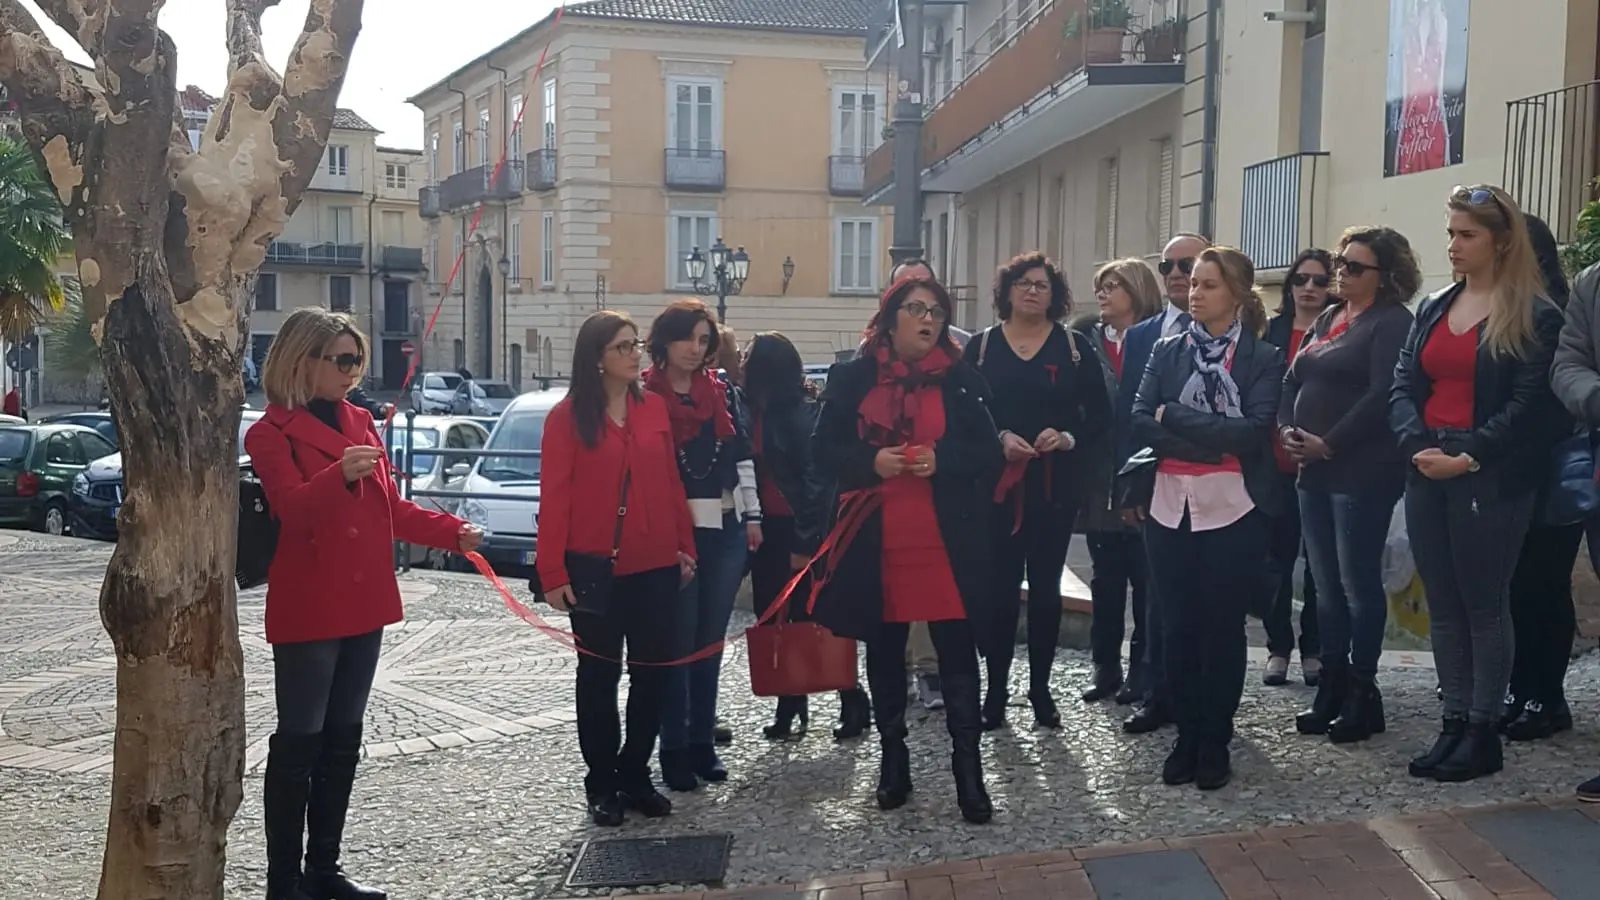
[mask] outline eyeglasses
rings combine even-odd
[[[948,314],[942,306],[935,304],[931,306],[921,301],[909,301],[901,305],[901,309],[913,318],[918,319],[929,317],[935,322],[944,322]]]
[[[645,342],[640,339],[634,339],[617,342],[607,349],[620,355],[630,356],[639,354],[643,349]]]
[[[1096,287],[1096,295],[1109,295],[1121,289],[1125,289],[1125,284],[1116,278],[1111,277],[1107,277]]]
[[[1191,275],[1195,262],[1195,257],[1186,257],[1179,259],[1163,259],[1158,266],[1160,274],[1165,277],[1171,275],[1175,268],[1185,275]]]
[[[1460,202],[1465,202],[1471,205],[1485,205],[1492,204],[1504,211],[1499,199],[1494,192],[1486,186],[1479,186],[1470,188],[1458,185],[1452,190],[1452,198]]]
[[[1019,279],[1012,284],[1014,288],[1025,293],[1038,294],[1048,293],[1051,289],[1049,282],[1029,279]]]
[[[1297,273],[1289,279],[1289,283],[1295,287],[1300,287],[1310,283],[1319,288],[1328,288],[1331,279],[1326,275],[1312,275],[1308,273]],[[1353,271],[1352,274],[1360,274]]]
[[[342,374],[348,374],[361,368],[364,363],[364,356],[354,353],[346,353],[334,355],[322,355],[317,358],[334,364]]]
[[[1354,277],[1363,277],[1368,271],[1377,272],[1383,271],[1381,266],[1351,260],[1341,255],[1337,255],[1332,258],[1335,269],[1343,271]]]

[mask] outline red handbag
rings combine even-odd
[[[839,637],[816,623],[802,621],[753,626],[746,630],[752,693],[756,696],[773,697],[813,694],[852,688],[857,685],[857,641]]]

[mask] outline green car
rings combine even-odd
[[[57,535],[66,532],[68,503],[73,481],[94,460],[117,452],[115,447],[92,428],[67,424],[31,424],[27,425],[0,425],[0,527],[25,527]]]

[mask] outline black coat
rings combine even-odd
[[[985,654],[1011,643],[1015,636],[1000,634],[995,622],[989,534],[993,493],[1005,459],[988,407],[983,379],[970,365],[956,361],[941,384],[947,426],[943,437],[935,443],[936,471],[931,477],[935,512],[950,564],[979,648]],[[858,359],[831,367],[810,449],[818,472],[840,495],[876,488],[881,482],[873,467],[878,448],[859,436],[859,406],[876,382],[876,363],[870,359]],[[872,512],[846,548],[829,552],[837,555],[831,579],[818,592],[814,619],[838,635],[865,641],[876,637],[883,616],[881,513]]]
[[[1457,283],[1423,299],[1399,356],[1390,397],[1389,421],[1407,460],[1408,476],[1422,477],[1408,461],[1423,448],[1438,447],[1452,455],[1465,453],[1480,464],[1481,483],[1491,483],[1510,493],[1541,490],[1550,474],[1552,447],[1572,432],[1574,424],[1552,391],[1550,380],[1553,357],[1564,322],[1563,312],[1543,296],[1533,299],[1533,335],[1520,357],[1495,355],[1482,339],[1483,324],[1478,325],[1479,341],[1474,375],[1473,428],[1464,438],[1441,444],[1436,433],[1427,427],[1422,413],[1433,386],[1419,360],[1421,350],[1434,328],[1444,323],[1450,303],[1463,287]]]
[[[1271,445],[1285,368],[1281,352],[1274,346],[1246,332],[1239,336],[1230,371],[1240,393],[1242,418],[1226,418],[1181,406],[1177,400],[1194,369],[1193,354],[1186,333],[1165,338],[1156,344],[1134,401],[1131,428],[1135,445],[1152,447],[1158,457],[1205,463],[1220,463],[1224,455],[1233,455],[1239,460],[1246,489],[1257,509],[1272,518],[1285,511],[1284,486]],[[1161,422],[1155,420],[1155,411],[1165,405]]]
[[[792,512],[794,527],[794,543],[790,548],[791,553],[810,555],[815,553],[826,531],[828,517],[827,507],[830,497],[826,482],[819,476],[813,461],[810,443],[817,419],[818,403],[809,396],[800,395],[775,400],[759,415],[761,452],[756,461],[759,475],[770,477]]]

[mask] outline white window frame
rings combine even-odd
[[[693,88],[710,87],[712,111],[711,122],[712,133],[709,137],[708,146],[702,149],[714,150],[723,150],[723,81],[719,78],[672,76],[667,79],[666,104],[666,122],[667,126],[666,145],[669,149],[680,149],[677,140],[677,115],[675,97],[679,86],[688,86]],[[696,142],[685,149],[701,149]]]
[[[707,263],[709,268],[709,251],[712,244],[717,240],[720,224],[718,212],[708,210],[671,210],[667,217],[667,243],[668,251],[666,283],[669,289],[688,290],[693,288],[686,271],[685,261],[689,253],[697,246],[701,253],[708,256]],[[705,232],[707,239],[704,243],[699,243],[699,234],[691,234],[691,244],[679,247],[678,232],[679,221],[686,218],[696,220],[704,219],[708,223]],[[712,277],[708,271],[706,278]]]
[[[328,175],[336,177],[347,177],[349,173],[349,164],[350,146],[345,144],[328,144],[325,153],[325,170]]]
[[[866,157],[881,144],[884,119],[884,98],[880,92],[867,87],[836,87],[832,93],[831,130],[834,155],[845,157]],[[855,105],[853,111],[858,121],[855,146],[846,146],[843,122],[843,102],[846,95],[853,96]],[[871,122],[861,121],[862,97],[870,97],[875,104]]]
[[[492,163],[489,150],[492,113],[485,102],[480,106],[477,125],[478,167],[487,167]]]
[[[523,125],[521,119],[525,102],[523,94],[518,93],[513,96],[508,106],[507,128],[509,133],[509,159],[520,159],[523,153],[522,144],[522,137]]]
[[[442,283],[446,292],[451,285],[448,280],[452,274],[461,274],[454,272],[458,261],[462,259],[464,244],[464,238],[459,228],[453,228],[451,256],[448,263],[441,268],[440,275],[445,279]]]
[[[434,184],[438,182],[441,169],[439,156],[441,136],[439,130],[435,129],[430,133],[429,146],[429,167],[430,183]]]
[[[342,274],[327,275],[325,289],[325,305],[327,309],[334,310],[334,301],[332,287],[336,280],[341,279],[349,286],[349,303],[346,309],[341,311],[354,313],[356,309],[355,299],[356,295],[354,278],[350,275]]]
[[[508,258],[510,265],[509,276],[510,290],[520,292],[521,288],[523,230],[521,216],[511,218],[508,227]]]
[[[541,132],[541,149],[552,150],[557,148],[557,86],[555,78],[546,78],[542,85]]]
[[[463,121],[458,117],[452,117],[452,174],[459,174],[465,170],[466,150],[466,141]]]
[[[844,294],[876,293],[880,272],[880,263],[878,249],[881,241],[880,220],[875,217],[852,216],[836,218],[832,225],[831,256],[832,288],[835,293]],[[858,270],[847,283],[841,259],[845,246],[845,233],[848,226],[859,253],[859,228],[865,225],[871,229],[871,246],[867,255],[867,270],[864,278]],[[861,261],[858,257],[854,263],[859,266]]]
[[[543,211],[541,218],[541,256],[540,277],[542,286],[551,287],[555,286],[555,268],[554,245],[555,216],[553,211]]]
[[[355,208],[351,206],[327,206],[330,235],[328,239],[330,243],[341,244],[356,244],[355,225]],[[348,233],[340,226],[348,224]],[[347,218],[347,222],[340,221],[342,217]]]
[[[394,162],[385,162],[385,186],[390,189],[405,190],[409,187],[409,164]]]
[[[431,234],[428,239],[428,263],[429,273],[437,280],[442,274],[439,263],[440,247],[440,240],[438,234]]]

